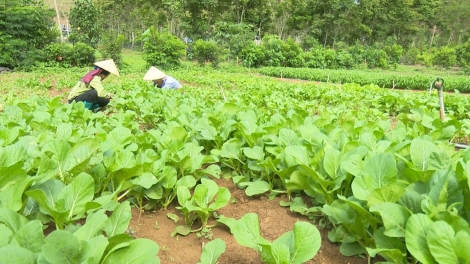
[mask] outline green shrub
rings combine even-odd
[[[255,68],[263,66],[265,58],[264,57],[264,51],[262,47],[255,44],[255,43],[251,42],[246,46],[242,49],[241,54],[240,54],[243,61],[243,65],[246,67],[255,67]]]
[[[372,46],[367,48],[366,49],[364,55],[364,59],[367,64],[368,68],[378,68],[376,67],[387,69],[389,66],[387,59],[387,54],[384,50],[380,49],[379,44],[376,44]]]
[[[334,49],[326,48],[328,49],[323,49],[323,53],[325,61],[325,67],[328,68],[334,69],[337,68],[337,64],[336,57],[337,55],[335,50]]]
[[[144,36],[143,40],[144,42],[143,57],[149,66],[150,65],[163,68],[168,68],[175,67],[180,65],[180,59],[184,57],[186,47],[183,41],[172,35],[168,33],[164,32],[160,32],[152,26],[152,27],[144,32]]]
[[[423,53],[418,55],[417,57],[417,61],[418,63],[428,67],[432,66],[433,62],[433,57],[434,57],[432,53],[428,52],[423,52]]]
[[[387,55],[387,59],[388,63],[398,64],[398,63],[403,55],[403,47],[397,44],[393,44],[393,45],[386,46],[385,45],[384,50]]]
[[[289,37],[285,42],[283,46],[282,54],[284,58],[283,66],[288,67],[304,67],[305,63],[304,59],[302,55],[302,50],[298,44],[291,38]]]
[[[97,47],[97,45],[100,39],[101,32],[101,28],[98,22],[98,20],[100,13],[99,9],[97,8],[92,0],[74,0],[74,7],[70,9],[70,14],[69,16],[70,22],[74,29],[68,38],[70,42],[75,43],[80,42],[85,43],[93,47]]]
[[[267,35],[262,39],[261,46],[263,50],[265,60],[264,62],[264,66],[281,66],[284,60],[283,51],[284,42],[277,36],[275,35]]]
[[[404,55],[401,60],[402,63],[410,65],[416,64],[418,60],[418,58],[417,58],[420,53],[420,51],[418,48],[414,47],[408,49]]]
[[[462,67],[466,73],[470,73],[470,38],[468,41],[461,45],[456,49],[457,58],[457,62],[458,66]]]
[[[74,66],[83,66],[92,64],[96,60],[95,53],[95,49],[92,47],[84,43],[79,42],[74,44],[72,53],[70,55],[70,60],[67,60]]]
[[[355,43],[355,45],[349,47],[348,50],[349,54],[351,54],[351,55],[354,60],[354,64],[357,65],[364,65],[365,56],[365,52],[366,50],[364,46],[359,43]]]
[[[53,43],[49,45],[44,49],[45,61],[49,66],[58,66],[67,67],[71,65],[72,65],[72,59],[73,47],[71,44],[63,43]]]
[[[199,39],[194,44],[193,49],[194,57],[198,62],[198,64],[203,65],[204,65],[209,62],[211,63],[212,67],[217,68],[220,61],[220,58],[222,51],[219,47],[215,41],[206,41]]]
[[[0,66],[4,66],[12,68],[19,67],[26,69],[34,65],[36,60],[43,61],[41,50],[47,45],[55,40],[58,35],[58,31],[55,27],[51,27],[51,20],[55,12],[45,8],[41,2],[35,3],[26,3],[23,1],[3,1],[3,5],[0,4]]]
[[[102,59],[113,59],[117,67],[121,67],[123,62],[122,55],[122,48],[124,43],[126,39],[123,35],[109,34],[102,39],[102,44],[99,49],[102,56]]]
[[[310,49],[310,51],[306,52],[303,53],[303,55],[306,67],[311,68],[322,68],[322,69],[326,67],[325,56],[324,52],[322,47],[318,47],[315,49]]]
[[[344,51],[341,51],[337,52],[336,62],[337,68],[342,69],[351,69],[355,68],[355,64],[354,59],[352,55],[346,51],[342,50]]]
[[[445,68],[449,68],[453,66],[457,65],[457,56],[456,49],[448,46],[443,46],[436,51],[432,59],[432,64],[438,66]]]

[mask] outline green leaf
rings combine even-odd
[[[72,217],[74,215],[80,214],[85,212],[85,207],[86,203],[92,201],[94,196],[94,187],[95,183],[91,175],[84,173],[80,173],[72,182],[72,183],[64,187],[60,192],[57,197],[56,208],[60,211],[64,211],[68,212],[68,217],[69,221]]]
[[[180,220],[179,219],[178,215],[171,213],[167,213],[167,218],[168,218],[172,220],[176,223]]]
[[[325,169],[325,170],[332,179],[336,179],[338,177],[338,173],[342,164],[341,161],[342,156],[340,151],[333,148],[328,148],[330,149],[327,149],[324,156],[323,165]]]
[[[299,138],[295,132],[294,130],[283,128],[279,130],[279,142],[281,146],[285,146],[286,147],[290,146],[294,146],[298,144],[299,140]]]
[[[392,154],[388,153],[380,153],[369,160],[365,166],[360,176],[355,178],[352,183],[351,187],[353,191],[354,196],[358,199],[367,201],[373,190],[381,188],[389,183],[396,178],[398,173],[395,160]]]
[[[116,235],[124,233],[127,229],[130,222],[132,216],[131,213],[131,209],[129,201],[124,201],[126,202],[121,203],[114,211],[110,218],[105,222],[104,230],[108,237],[112,237]]]
[[[395,203],[385,202],[386,203],[378,204],[373,206],[368,209],[372,212],[378,212],[382,217],[385,229],[384,234],[391,237],[405,237],[406,224],[408,220],[411,215],[411,212],[405,208]]]
[[[130,242],[128,247],[121,248],[117,250],[112,252],[106,259],[102,264],[112,264],[116,263],[129,264],[154,263],[160,263],[158,257],[156,256],[159,250],[158,244],[151,240],[147,239],[137,239]]]
[[[459,263],[458,257],[456,251],[457,248],[454,248],[454,245],[457,247],[461,247],[465,245],[456,245],[455,244],[454,239],[454,231],[450,225],[443,221],[438,221],[433,223],[431,227],[428,229],[427,238],[427,242],[430,251],[432,255],[438,263]]]
[[[214,211],[224,207],[229,203],[231,196],[230,192],[227,188],[223,187],[220,187],[215,198],[215,201],[209,205],[209,209],[213,210]]]
[[[320,248],[321,244],[321,237],[319,232],[317,228],[311,224],[307,222],[298,222],[294,224],[293,235],[294,241],[292,241],[290,251],[290,263],[294,264],[299,263],[303,263],[313,258],[317,253]]]
[[[173,237],[177,235],[178,234],[184,236],[185,236],[191,233],[191,228],[189,226],[183,225],[179,225],[181,226],[177,226],[173,232],[171,233],[171,237]]]
[[[4,247],[0,247],[0,263],[4,264],[11,263],[31,264],[35,264],[36,262],[34,254],[30,251],[24,248],[14,245],[8,245]]]
[[[427,216],[423,214],[413,214],[408,220],[406,228],[405,236],[406,246],[408,250],[416,259],[424,264],[428,264],[437,263],[434,258],[430,251],[427,241],[427,237],[428,231],[431,227],[433,223],[431,219]]]
[[[146,189],[152,188],[151,187],[158,182],[156,177],[151,173],[147,172],[145,172],[141,175],[131,181],[134,185],[138,185]]]
[[[221,150],[220,151],[220,156],[225,158],[232,159],[236,159],[242,162],[240,159],[242,142],[237,138],[231,138],[230,140],[226,141],[223,145]]]
[[[218,238],[211,241],[204,246],[203,251],[200,258],[201,262],[198,263],[205,264],[214,264],[218,263],[217,261],[221,254],[225,252],[226,246],[225,242],[222,239]]]
[[[0,237],[0,248],[1,248],[9,244],[11,239],[13,236],[13,232],[3,224],[0,224],[0,234],[2,234]]]
[[[260,250],[258,244],[265,240],[260,236],[260,228],[258,219],[258,215],[254,213],[249,213],[242,216],[240,220],[238,220],[234,230],[231,229],[238,244],[254,249],[258,251]]]
[[[14,236],[14,238],[18,243],[18,245],[24,248],[29,250],[34,253],[39,253],[42,251],[42,247],[44,243],[43,224],[38,220],[34,220],[29,222],[22,226]]]
[[[54,264],[69,263],[80,263],[81,257],[80,243],[76,237],[71,233],[67,231],[61,230],[57,230],[46,236],[42,251],[45,258],[50,262]]]
[[[310,162],[310,158],[307,151],[306,147],[302,146],[288,146],[285,148],[285,152],[286,158],[292,157],[298,164],[303,164],[301,165],[309,166]]]
[[[10,209],[0,208],[0,223],[2,223],[12,231],[15,233],[19,231],[21,227],[28,223],[28,219],[22,215]]]
[[[423,171],[428,169],[431,162],[431,153],[437,151],[436,147],[432,142],[425,140],[417,138],[416,138],[411,141],[410,151],[411,159],[413,163],[419,170]]]
[[[108,219],[107,215],[105,213],[105,209],[104,211],[103,209],[98,211],[87,216],[86,223],[73,233],[79,240],[83,240],[87,241],[94,237],[104,228],[105,224],[105,223]]]
[[[253,148],[243,148],[243,153],[249,158],[253,160],[259,161],[263,161],[265,153],[264,154],[263,148],[262,148],[258,146],[254,146]]]
[[[249,184],[245,191],[246,195],[251,196],[261,194],[266,192],[270,190],[271,188],[271,187],[268,182],[264,181],[256,181]]]
[[[109,243],[107,238],[102,235],[100,235],[91,238],[84,243],[84,245],[86,245],[83,249],[83,254],[82,258],[81,263],[87,262],[88,260],[88,263],[98,264],[103,255],[104,252]]]

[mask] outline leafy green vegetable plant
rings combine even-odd
[[[191,232],[197,232],[205,228],[211,227],[208,223],[209,218],[212,213],[228,204],[230,200],[231,195],[228,189],[224,187],[218,187],[217,183],[209,179],[202,178],[200,184],[196,185],[192,197],[188,187],[180,186],[177,189],[177,198],[180,205],[178,208],[184,216],[186,226],[182,227],[177,227],[178,233],[185,235],[189,234]],[[195,230],[191,230],[191,227],[196,219],[200,219],[201,223],[201,227]]]
[[[307,261],[313,258],[317,253],[321,245],[321,239],[320,234],[317,228],[311,224],[306,222],[298,222],[294,224],[293,230],[282,235],[272,242],[265,239],[260,235],[260,228],[257,214],[249,213],[243,216],[238,220],[231,218],[222,217],[217,221],[224,224],[229,227],[237,242],[242,245],[256,250],[260,252],[262,260],[266,263],[270,264],[281,263],[299,264]]]

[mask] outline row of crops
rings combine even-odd
[[[373,85],[346,84],[342,86],[280,83],[267,77],[255,77],[238,73],[208,71],[203,73],[188,70],[175,73],[175,77],[194,85],[183,92],[152,89],[145,81],[124,78],[121,83],[109,85],[116,95],[108,112],[91,113],[81,104],[61,104],[60,98],[32,97],[24,100],[7,98],[0,116],[0,233],[0,262],[34,263],[117,263],[128,259],[130,263],[158,263],[158,241],[134,239],[126,232],[131,217],[130,204],[146,210],[169,206],[175,200],[186,223],[174,232],[184,235],[198,228],[193,224],[197,219],[205,227],[213,212],[225,206],[230,200],[230,192],[212,181],[222,174],[229,176],[249,196],[285,194],[291,198],[282,204],[313,219],[326,216],[330,227],[329,239],[340,244],[341,253],[348,256],[363,255],[371,258],[379,255],[390,263],[468,263],[470,243],[470,151],[456,151],[451,142],[468,134],[470,127],[467,110],[470,106],[467,97],[446,96],[447,120],[440,120],[437,98],[428,94],[385,90]],[[217,223],[227,225],[240,244],[258,251],[265,263],[301,263],[313,258],[320,246],[319,232],[311,223],[297,223],[290,232],[271,242],[260,236],[258,217],[254,214],[247,214],[240,219],[221,217]],[[217,259],[225,245],[222,240],[213,240],[201,256],[202,263]],[[42,229],[52,224],[56,229],[46,237]],[[301,196],[311,199],[306,204]]]
[[[354,83],[364,85],[374,84],[380,87],[385,88],[409,89],[418,90],[429,90],[431,84],[438,76],[422,74],[414,74],[410,75],[404,74],[371,72],[348,70],[315,69],[305,68],[266,67],[265,67],[258,70],[258,72],[269,76],[300,79],[315,81],[339,83]],[[445,89],[452,91],[457,90],[461,92],[470,92],[470,77],[460,76],[439,76],[445,79]]]

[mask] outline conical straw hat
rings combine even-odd
[[[148,71],[143,78],[145,80],[156,80],[164,78],[166,75],[165,73],[159,70],[153,66],[148,70]]]
[[[115,64],[113,59],[108,60],[100,61],[93,64],[117,76],[120,76],[117,68]]]

